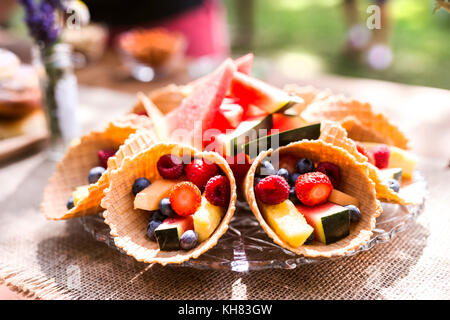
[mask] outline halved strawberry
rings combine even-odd
[[[295,189],[296,194],[299,200],[305,205],[310,206],[314,206],[319,205],[325,203],[328,199],[330,194],[333,189],[332,184],[328,176],[321,172],[311,172],[299,176],[296,182]]]
[[[186,216],[194,214],[201,205],[202,198],[201,193],[197,186],[191,182],[185,181],[179,183],[172,187],[169,193],[169,198],[172,209],[180,216]]]

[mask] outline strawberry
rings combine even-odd
[[[232,171],[235,178],[238,183],[242,181],[245,177],[247,173],[251,166],[250,160],[248,155],[243,152],[238,154],[233,157],[229,156],[228,155],[226,159]]]
[[[216,206],[226,207],[229,201],[230,197],[230,184],[226,176],[217,175],[217,176],[211,178],[206,185],[205,190],[205,198],[211,203]]]
[[[295,187],[295,191],[298,198],[304,205],[309,206],[314,206],[319,205],[325,203],[328,199],[330,194],[333,189],[333,185],[327,175],[321,172],[312,172],[301,175],[297,180]]]
[[[213,163],[209,163],[203,160],[196,158],[190,163],[186,165],[185,170],[187,179],[192,182],[201,190],[203,190],[210,178],[214,176],[218,175],[219,171],[218,167]]]
[[[357,142],[356,144],[358,152],[362,154],[363,155],[368,158],[369,163],[375,165],[375,161],[372,154],[368,151],[366,147],[360,143]]]
[[[380,169],[382,169],[387,168],[389,164],[390,150],[388,146],[384,144],[381,144],[374,147],[369,151],[372,155],[375,161],[375,165]]]
[[[169,198],[172,209],[180,216],[188,216],[194,214],[200,206],[202,198],[201,193],[197,186],[190,182],[185,181],[179,183],[172,187],[169,193]]]
[[[98,152],[98,156],[100,163],[101,166],[106,169],[107,167],[107,163],[109,158],[115,155],[116,151],[117,150],[109,149],[105,149],[103,150],[99,150]]]
[[[283,177],[275,175],[271,175],[263,179],[258,183],[255,188],[255,194],[258,199],[259,200],[266,204],[273,205],[281,203],[289,198],[289,193],[290,189],[289,185]]]

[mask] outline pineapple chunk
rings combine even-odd
[[[150,211],[159,210],[159,203],[162,198],[167,197],[171,188],[182,180],[163,180],[157,180],[153,182],[146,188],[137,194],[134,201],[134,209],[140,209]]]
[[[207,201],[205,197],[202,197],[202,202],[200,207],[193,216],[194,222],[194,231],[198,234],[198,238],[199,242],[204,241],[210,237],[220,223],[225,211],[223,207],[216,206]]]
[[[335,189],[333,189],[329,196],[328,201],[342,206],[350,205],[354,205],[359,208],[359,200],[345,193]]]
[[[290,200],[286,200],[278,205],[267,205],[263,203],[259,203],[259,207],[260,207],[265,219],[271,227],[280,238],[291,246],[297,248],[304,244],[305,242],[312,233],[314,229],[308,224],[303,216],[296,208]]]
[[[82,200],[87,197],[88,197],[89,193],[89,189],[88,191],[89,185],[83,185],[85,186],[80,186],[76,188],[76,189],[72,194],[74,205],[75,206]]]
[[[390,150],[391,152],[389,162],[389,168],[402,168],[402,177],[406,179],[411,179],[416,166],[417,161],[417,157],[412,153],[402,149],[395,147],[390,146]]]
[[[389,163],[388,168],[402,168],[402,177],[406,179],[411,179],[416,166],[417,161],[417,157],[409,151],[393,146],[389,146],[390,152]],[[370,149],[379,144],[377,143],[364,142],[363,145],[370,150]]]

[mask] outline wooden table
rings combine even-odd
[[[364,101],[371,101],[375,108],[384,111],[391,116],[392,120],[398,123],[411,138],[413,149],[420,157],[419,169],[424,173],[430,185],[431,194],[427,208],[429,222],[432,234],[450,226],[450,219],[444,217],[450,216],[442,214],[450,207],[450,171],[449,167],[450,147],[450,91],[423,87],[417,87],[372,80],[347,78],[332,76],[323,76],[308,79],[287,77],[274,72],[270,78],[271,82],[278,85],[294,82],[301,84],[311,84],[320,88],[330,88],[336,92],[342,92]],[[149,84],[138,83],[122,76],[120,71],[104,68],[115,59],[109,56],[104,64],[78,72],[79,81],[82,85],[80,92],[81,112],[83,123],[83,129],[85,133],[99,122],[105,122],[109,119],[128,110],[135,100],[134,91],[148,91],[157,86],[164,85],[170,81],[157,82]],[[0,181],[5,181],[6,177],[24,178],[33,167],[40,155],[35,153],[26,154],[15,160],[0,165]],[[0,299],[20,297],[0,286]],[[102,89],[83,86],[86,84],[128,92],[122,94]],[[17,187],[14,181],[7,188],[6,195]],[[446,251],[444,261],[450,261]],[[440,219],[433,218],[433,214],[439,214]],[[184,75],[177,80],[189,78]],[[449,248],[445,243],[443,249]],[[449,281],[448,277],[444,281]]]

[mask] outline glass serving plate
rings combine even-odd
[[[304,264],[318,263],[331,258],[309,258],[297,255],[273,243],[263,230],[250,210],[246,202],[238,200],[237,209],[226,233],[221,238],[216,246],[203,254],[197,259],[192,259],[176,266],[204,269],[228,270],[243,272],[273,268],[292,269]],[[347,252],[345,256],[331,259],[340,259],[369,250],[378,244],[390,241],[400,232],[405,230],[409,223],[415,220],[418,215],[422,213],[428,193],[426,181],[422,175],[416,172],[412,183],[402,186],[401,192],[405,195],[412,196],[418,204],[403,206],[382,202],[383,212],[377,220],[376,227],[370,240],[365,244],[352,251]],[[109,246],[120,251],[115,245],[108,226],[104,223],[102,214],[78,218],[84,228],[88,232],[98,241],[104,242]]]

